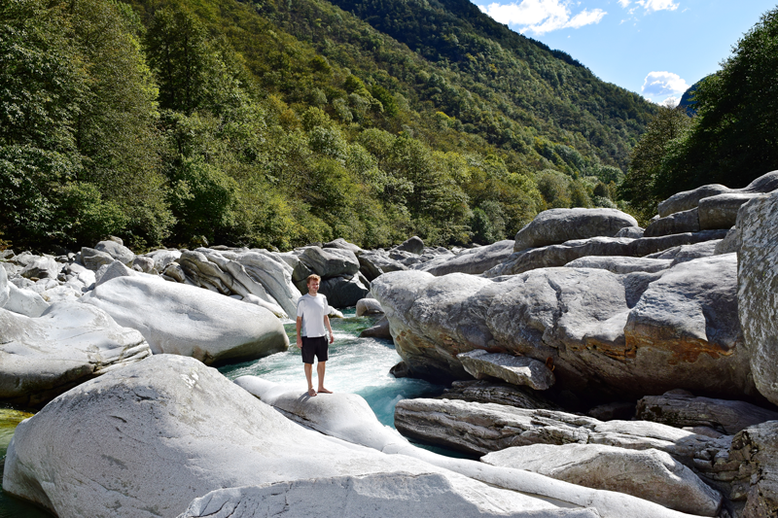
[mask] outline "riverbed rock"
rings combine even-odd
[[[353,476],[329,477],[265,485],[216,490],[203,497],[194,500],[180,518],[202,518],[220,516],[235,518],[256,518],[259,510],[266,516],[334,518],[393,518],[399,516],[422,516],[434,518],[448,518],[453,515],[504,518],[559,516],[574,518],[592,518],[599,516],[594,510],[530,511],[506,509],[501,501],[483,502],[476,496],[459,491],[449,477],[441,474],[412,475],[400,472],[387,474],[369,474],[357,477]]]
[[[730,455],[734,462],[740,490],[738,494],[734,495],[745,501],[745,506],[741,515],[742,518],[755,518],[772,517],[778,515],[778,421],[771,421],[744,429],[733,438]]]
[[[395,248],[396,251],[407,252],[418,255],[422,254],[424,250],[424,242],[419,236],[413,236],[402,243]]]
[[[369,293],[369,287],[365,285],[367,281],[359,275],[353,275],[349,276],[342,276],[330,277],[322,280],[320,284],[320,292],[326,296],[329,304],[333,307],[342,308],[355,306],[358,301],[366,297]]]
[[[494,403],[528,409],[539,409],[562,410],[557,404],[545,398],[540,394],[531,389],[505,383],[496,383],[492,381],[476,380],[466,380],[464,381],[455,381],[441,394],[440,399],[460,399],[466,401],[481,403]]]
[[[385,316],[382,316],[374,325],[360,332],[359,338],[381,338],[390,340],[392,338],[388,320]]]
[[[772,193],[755,199],[742,206],[739,213],[737,226],[741,235],[741,246],[738,256],[739,261],[738,266],[738,310],[745,340],[745,345],[749,352],[753,377],[759,392],[774,404],[778,404],[778,267],[778,193]]]
[[[698,206],[699,201],[704,198],[721,194],[732,191],[727,187],[720,184],[709,184],[691,190],[679,192],[658,204],[658,215],[663,218],[676,213],[691,210]]]
[[[360,270],[370,282],[377,277],[385,272],[405,270],[409,268],[397,260],[391,258],[387,252],[382,250],[375,250],[361,253],[358,258],[360,265]]]
[[[103,311],[97,308],[75,302],[64,302],[50,305],[38,318],[32,318],[0,308],[0,399],[28,406],[38,407],[77,384],[114,369],[135,362],[151,354],[149,346],[140,333],[133,329],[122,327]]]
[[[760,195],[755,193],[731,192],[701,199],[698,206],[700,227],[703,229],[711,229],[730,228],[736,224],[738,210],[745,203]]]
[[[567,241],[600,236],[612,237],[624,227],[638,227],[637,222],[632,216],[615,209],[600,208],[596,209],[575,208],[571,209],[552,209],[541,212],[515,235],[514,251],[519,252],[529,248],[533,248],[563,243]]]
[[[772,171],[761,176],[752,181],[748,186],[738,189],[731,189],[720,184],[709,184],[687,191],[680,192],[661,202],[658,207],[659,217],[665,217],[671,214],[701,206],[704,213],[700,215],[701,228],[730,228],[734,223],[734,217],[738,206],[752,198],[764,193],[768,193],[778,188],[778,171]]]
[[[383,309],[380,304],[376,299],[370,298],[361,298],[356,304],[355,312],[358,317],[366,315],[383,315],[384,313]]]
[[[514,240],[504,240],[492,244],[467,250],[453,256],[444,255],[420,264],[416,268],[438,276],[457,272],[477,275],[483,273],[508,259],[513,252]]]
[[[3,477],[3,491],[34,502],[59,516],[110,516],[120,518],[153,518],[184,513],[193,499],[224,488],[371,475],[405,473],[399,478],[441,474],[455,493],[474,503],[477,509],[490,512],[539,513],[526,516],[568,516],[562,508],[540,499],[490,487],[482,483],[405,456],[389,455],[324,436],[293,423],[217,372],[192,359],[169,355],[155,355],[144,361],[80,385],[51,402],[42,411],[19,425],[8,450]],[[334,488],[330,495],[344,494]],[[391,499],[393,492],[380,497]],[[421,492],[426,484],[416,486]]]
[[[299,388],[291,388],[266,381],[254,376],[244,376],[237,379],[236,383],[300,424],[353,443],[366,445],[389,454],[422,460],[432,465],[484,482],[489,485],[544,497],[571,507],[581,506],[594,508],[602,518],[621,518],[625,516],[639,516],[643,518],[669,518],[675,516],[689,516],[628,495],[591,489],[555,480],[521,469],[485,464],[477,461],[443,456],[412,445],[393,430],[380,424],[370,409],[359,396],[351,394],[324,394],[311,399],[301,395]]]
[[[553,386],[555,379],[551,370],[542,362],[531,358],[501,353],[492,353],[479,349],[458,354],[457,358],[462,364],[463,368],[475,378],[480,379],[496,378],[517,386],[527,386],[537,390],[546,390]]]
[[[666,452],[687,466],[697,465],[695,459],[707,460],[718,452],[727,452],[732,436],[711,437],[657,423],[642,421],[602,421],[589,417],[543,409],[526,409],[490,403],[477,403],[457,400],[419,398],[400,400],[395,407],[395,423],[397,430],[407,437],[465,452],[482,455],[512,447],[536,444],[601,444],[637,450],[655,449]]]
[[[33,291],[19,288],[12,283],[8,283],[8,299],[3,303],[0,297],[0,307],[6,310],[33,318],[41,316],[49,306],[49,303],[45,301],[41,295]]]
[[[43,256],[36,256],[24,266],[20,273],[22,277],[35,280],[40,279],[56,279],[63,265],[58,263],[53,257],[45,255]]]
[[[673,259],[660,259],[645,257],[611,256],[585,256],[567,263],[565,266],[572,268],[597,268],[604,269],[617,274],[626,274],[638,272],[655,273],[670,268],[673,264]]]
[[[514,467],[534,472],[583,486],[625,493],[654,502],[679,511],[706,516],[717,516],[723,497],[703,482],[694,472],[664,452],[654,449],[636,450],[598,444],[570,444],[558,445],[536,444],[527,446],[510,448],[485,455],[481,461],[492,465]]]
[[[8,302],[10,295],[10,285],[13,284],[9,282],[6,270],[1,264],[0,267],[0,309]]]
[[[232,293],[244,297],[250,294],[255,296],[265,302],[264,306],[283,318],[296,315],[296,302],[299,297],[299,293],[292,281],[292,268],[276,254],[260,250],[218,251],[211,249],[198,249],[208,260],[216,265],[224,274],[228,285]]]
[[[347,276],[351,277],[359,271],[360,267],[359,261],[354,253],[348,250],[333,248],[324,249],[316,246],[305,247],[304,252],[299,256],[299,260],[313,272],[324,279],[326,278],[340,276]],[[305,280],[303,278],[294,278],[295,281]]]
[[[360,247],[352,243],[347,242],[344,238],[338,238],[334,240],[324,244],[321,248],[336,248],[345,250],[349,250],[358,256],[362,251]]]
[[[644,233],[644,237],[651,237],[690,232],[697,232],[702,229],[699,221],[698,208],[695,208],[684,211],[674,213],[665,217],[654,220],[647,226]],[[715,228],[730,228],[728,227],[712,227]]]
[[[115,258],[106,252],[87,247],[82,247],[80,254],[80,261],[85,267],[93,271],[97,271],[101,266],[113,263]]]
[[[108,313],[121,325],[136,329],[143,334],[155,354],[168,353],[193,357],[210,365],[258,358],[287,349],[289,342],[280,320],[267,309],[243,302],[196,287],[169,282],[157,277],[138,273],[136,276],[115,278],[97,287],[83,297],[82,301],[102,309]]]
[[[645,396],[637,402],[636,419],[659,422],[678,427],[686,427],[705,426],[713,428],[726,434],[733,435],[745,428],[768,421],[778,420],[778,410],[766,409],[744,401],[727,400],[702,397],[696,397],[692,394],[684,391],[671,391],[660,396]]]
[[[391,272],[373,281],[372,293],[385,309],[397,351],[415,376],[445,379],[468,379],[457,354],[479,349],[522,355],[553,364],[557,387],[586,395],[602,390],[616,396],[658,394],[680,387],[705,395],[731,397],[753,395],[755,391],[737,317],[736,275],[737,259],[733,253],[687,261],[655,273],[637,272],[622,275],[594,268],[542,268],[511,276],[492,279],[456,274],[438,277],[419,271]]]
[[[638,239],[599,237],[570,241],[560,244],[526,250],[512,254],[506,261],[485,272],[484,276],[492,278],[503,275],[514,275],[538,268],[563,266],[576,259],[588,256],[620,256],[643,257],[675,247],[707,241],[722,239],[726,236],[728,230],[710,230],[698,232],[675,234],[666,236],[648,237]]]
[[[115,260],[119,261],[125,265],[129,265],[133,262],[135,255],[130,249],[124,246],[121,242],[109,239],[107,240],[101,241],[95,245],[94,249],[108,254]]]

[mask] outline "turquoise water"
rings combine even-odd
[[[346,318],[331,320],[336,342],[330,345],[329,358],[325,375],[325,387],[335,392],[355,393],[364,397],[382,423],[394,427],[393,418],[395,405],[400,399],[440,395],[444,387],[421,380],[409,378],[395,379],[388,370],[401,360],[391,340],[357,337],[361,331],[373,325],[374,319],[370,317],[356,317],[352,308],[343,312]],[[255,375],[271,381],[286,384],[299,384],[301,391],[307,388],[300,351],[293,344],[287,352],[277,354],[255,361],[220,367],[220,371],[231,380],[243,375]],[[284,325],[292,345],[296,340],[294,322]],[[314,385],[318,384],[314,375]]]

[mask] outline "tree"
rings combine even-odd
[[[679,190],[692,188],[707,183],[722,183],[731,187],[742,187],[755,178],[778,167],[778,86],[774,83],[778,71],[778,7],[763,15],[761,19],[737,44],[731,56],[724,62],[720,71],[702,82],[694,96],[698,115],[688,134],[669,149],[656,184],[656,191],[662,198]]]
[[[671,143],[685,136],[691,124],[691,120],[685,110],[662,107],[649,125],[647,130],[632,152],[628,174],[619,189],[620,196],[629,202],[644,222],[650,219],[656,212],[657,203],[663,199],[662,190],[659,186],[663,172],[663,163],[670,147]]]

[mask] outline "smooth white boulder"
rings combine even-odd
[[[8,300],[10,296],[10,289],[9,285],[11,284],[8,280],[6,269],[0,264],[0,307],[3,307]]]
[[[41,316],[44,311],[49,308],[49,303],[45,301],[41,295],[33,291],[18,288],[13,283],[8,283],[9,295],[8,299],[5,303],[0,305],[4,309],[33,318]]]
[[[186,510],[192,500],[218,489],[350,476],[357,477],[403,472],[403,476],[418,477],[439,473],[455,492],[484,512],[525,513],[517,516],[540,517],[581,516],[580,511],[564,509],[544,500],[496,488],[406,456],[386,454],[345,442],[300,427],[214,370],[190,358],[171,355],[156,355],[136,364],[84,383],[55,399],[40,412],[18,426],[8,450],[3,477],[3,491],[36,503],[59,516],[130,518],[174,517]],[[391,499],[393,494],[387,491],[382,498]],[[337,488],[332,488],[335,495],[342,494]]]
[[[535,444],[527,446],[509,448],[488,454],[481,458],[482,462],[494,465],[520,468],[590,488],[611,490],[629,494],[684,512],[713,516],[718,513],[722,500],[721,495],[701,481],[698,476],[667,453],[654,449],[636,450],[599,444],[567,444],[561,445]]]
[[[135,330],[121,327],[101,309],[75,302],[64,302],[51,305],[39,318],[32,318],[0,308],[0,399],[13,401],[32,406],[38,406],[75,385],[120,366],[135,362],[151,354],[149,347],[141,334]]]
[[[168,353],[193,357],[207,364],[254,359],[288,349],[289,342],[281,321],[271,312],[260,306],[249,304],[197,287],[169,282],[157,277],[139,273],[135,276],[114,278],[100,285],[83,297],[81,301],[100,308],[109,313],[119,324],[141,331],[155,354]]]
[[[286,518],[394,518],[408,516],[422,516],[426,518],[477,517],[513,518],[536,517],[596,518],[600,515],[591,509],[576,509],[533,511],[506,508],[501,501],[486,501],[476,493],[462,493],[449,477],[441,474],[414,475],[399,472],[397,473],[321,478],[268,485],[217,490],[195,500],[179,518],[255,518],[259,516],[282,516]]]

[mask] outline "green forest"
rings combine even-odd
[[[41,250],[89,246],[108,235],[120,236],[135,250],[222,244],[284,250],[340,237],[366,248],[387,247],[416,234],[432,245],[484,244],[511,237],[541,210],[554,207],[618,207],[640,215],[666,191],[731,178],[727,169],[742,164],[710,157],[710,149],[757,131],[772,131],[770,120],[755,121],[744,107],[740,127],[727,126],[711,137],[711,126],[728,119],[725,90],[737,96],[749,88],[731,57],[722,73],[704,82],[696,96],[699,115],[692,120],[684,113],[676,133],[666,135],[661,125],[679,116],[598,78],[570,56],[515,33],[485,16],[467,0],[426,1],[320,0],[10,0],[0,5],[0,246]],[[725,170],[717,173],[682,157],[701,152]],[[740,183],[765,172],[751,163],[736,179]],[[646,156],[633,168],[634,149]],[[768,67],[775,52],[758,57]]]
[[[657,203],[679,191],[691,189],[705,184],[718,183],[734,188],[744,187],[754,179],[778,168],[778,100],[776,82],[778,75],[778,7],[768,12],[734,45],[732,54],[723,61],[720,71],[699,82],[693,96],[694,116],[690,117],[685,109],[660,109],[631,155],[628,175],[619,190],[619,196],[629,201],[632,209],[645,219],[655,214]]]

